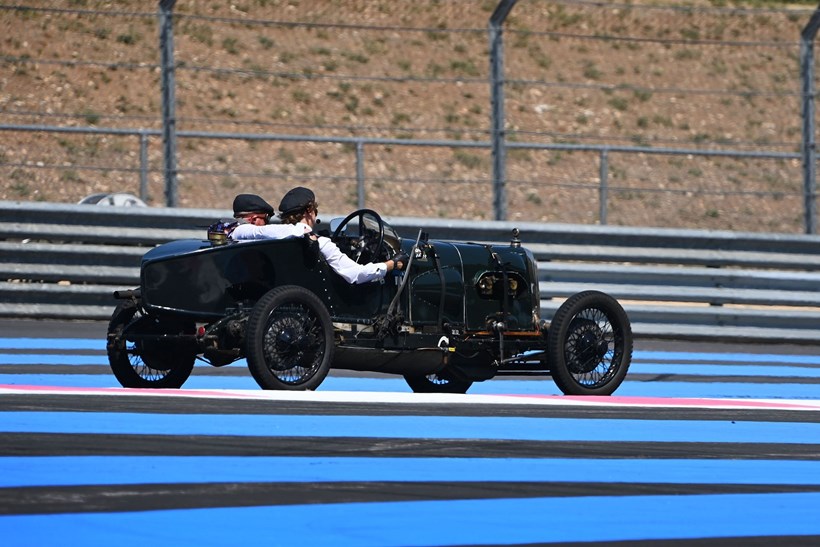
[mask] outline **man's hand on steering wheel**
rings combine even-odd
[[[408,263],[409,259],[409,255],[402,251],[398,251],[391,259],[394,264],[394,270],[401,270],[405,269]]]

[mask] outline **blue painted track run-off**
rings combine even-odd
[[[65,456],[30,458],[9,456],[0,459],[0,487],[163,483],[176,482],[194,483],[209,482],[278,482],[389,481],[394,482],[441,481],[506,482],[597,482],[704,484],[760,484],[762,476],[771,484],[820,486],[820,461],[694,460],[609,459],[601,460],[579,459],[462,458],[252,457],[160,456]]]
[[[0,435],[21,446],[7,447],[0,458],[0,532],[4,546],[75,544],[89,545],[225,545],[238,544],[370,546],[599,542],[744,538],[805,537],[807,545],[820,539],[820,410],[768,414],[706,415],[658,416],[665,398],[729,400],[816,401],[820,396],[820,355],[766,352],[636,350],[630,375],[604,410],[618,413],[616,402],[632,397],[652,398],[661,402],[628,415],[600,415],[556,413],[547,405],[525,414],[505,406],[504,412],[457,413],[446,404],[420,411],[413,405],[374,415],[360,405],[321,411],[321,401],[305,399],[317,412],[289,412],[285,402],[269,412],[250,411],[255,403],[230,407],[217,396],[204,402],[208,412],[162,410],[175,396],[150,398],[151,413],[119,408],[141,398],[121,392],[107,365],[104,340],[16,338],[0,338],[0,386],[32,386],[30,394],[0,395]],[[57,510],[44,514],[17,514],[14,503],[2,504],[4,491],[15,499],[62,487],[61,497],[82,499],[85,487],[103,488],[110,497],[133,495],[133,487],[165,489],[216,484],[322,485],[353,484],[360,488],[384,480],[388,492],[413,484],[432,484],[435,495],[428,499],[350,501],[342,496],[333,503],[287,501],[243,507],[218,504],[207,508],[163,507],[108,511]],[[275,444],[295,439],[329,446],[344,438],[371,446],[363,452],[316,455],[222,455],[206,453],[215,440],[229,438],[233,447],[254,441]],[[348,392],[364,405],[373,392],[388,396],[411,391],[400,377],[332,373],[318,392]],[[181,392],[200,390],[259,390],[242,361],[222,370],[199,364]],[[560,395],[551,378],[500,378],[473,385],[470,394]],[[463,452],[446,456],[390,455],[390,445],[426,447],[433,443],[466,443]],[[26,454],[28,434],[38,442],[75,440],[88,455]],[[182,439],[201,451],[191,455],[139,451],[140,439]],[[114,388],[93,395],[62,390],[54,408],[12,408],[7,401],[47,401],[57,392],[38,388]],[[83,440],[85,435],[103,435],[114,446],[136,436],[134,453],[95,455],[93,442]],[[437,483],[474,483],[488,492],[485,499],[445,499],[449,487],[436,488]],[[505,484],[543,484],[543,493],[518,496],[514,487],[501,496],[489,494]],[[505,454],[487,458],[468,447],[479,442],[508,443]],[[523,458],[517,443],[544,443],[542,452]],[[680,493],[646,494],[646,488],[660,484]],[[88,401],[93,407],[67,411],[68,401]],[[575,485],[582,494],[556,493],[565,484]],[[713,490],[730,487],[755,489],[747,492]],[[678,457],[675,446],[687,446],[688,455]],[[550,443],[571,448],[552,454]],[[621,449],[617,458],[607,453],[608,447]],[[467,396],[460,408],[475,408]],[[572,455],[573,443],[587,452]]]
[[[298,506],[154,511],[130,513],[0,517],[0,532],[5,537],[26,538],[26,545],[56,545],[54,538],[83,538],[82,545],[124,545],[149,545],[191,545],[224,546],[248,542],[265,545],[404,546],[568,542],[737,537],[820,534],[820,521],[815,513],[820,501],[820,494],[791,494],[549,498],[329,504]]]

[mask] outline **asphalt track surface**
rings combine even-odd
[[[613,398],[562,397],[550,378],[497,379],[477,384],[464,396],[412,394],[401,378],[334,372],[316,392],[288,393],[261,391],[241,364],[222,368],[198,366],[182,390],[126,390],[119,387],[107,366],[104,323],[0,322],[0,545],[358,545],[753,545],[820,545],[820,346],[704,345],[637,340],[631,373]]]

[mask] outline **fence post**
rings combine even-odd
[[[506,157],[505,134],[504,99],[503,88],[504,81],[503,64],[503,23],[517,0],[501,0],[491,16],[489,23],[490,64],[491,78],[491,130],[492,152],[494,199],[495,220],[506,220]]]
[[[160,38],[161,62],[163,147],[164,155],[165,190],[166,203],[167,207],[176,207],[178,203],[177,192],[176,138],[175,117],[174,45],[173,40],[173,10],[176,0],[159,0]]]
[[[365,208],[365,194],[364,171],[364,152],[363,150],[364,146],[362,141],[356,141],[356,168],[357,190],[357,208],[361,209]]]
[[[148,182],[147,178],[148,168],[148,154],[147,150],[148,142],[148,134],[144,131],[140,131],[139,135],[140,139],[140,150],[139,154],[140,160],[140,175],[139,173],[140,185],[139,196],[144,202],[148,203]]]
[[[599,221],[600,225],[607,225],[608,181],[608,148],[603,148],[600,152],[599,179],[600,186],[599,189]]]
[[[814,41],[820,25],[820,7],[818,7],[801,33],[800,56],[802,91],[802,155],[804,186],[805,230],[806,234],[815,234],[817,230],[816,219],[816,165],[817,161],[815,135],[815,96],[814,73]]]

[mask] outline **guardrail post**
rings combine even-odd
[[[491,79],[491,130],[492,152],[495,220],[506,220],[506,157],[505,134],[504,99],[503,88],[504,79],[503,68],[503,23],[517,0],[501,0],[494,11],[489,22],[490,63]]]
[[[607,224],[608,181],[608,149],[605,148],[600,151],[599,172],[599,222],[602,226]]]
[[[816,165],[817,161],[815,135],[815,95],[814,72],[814,41],[820,25],[820,7],[818,7],[801,33],[800,52],[801,77],[802,85],[802,122],[803,134],[802,145],[804,188],[805,218],[805,233],[810,234],[815,234],[817,230],[816,221]]]
[[[178,203],[177,192],[177,176],[176,153],[174,60],[173,27],[173,10],[176,0],[159,0],[159,7],[162,90],[162,114],[166,205],[170,207],[176,207]]]

